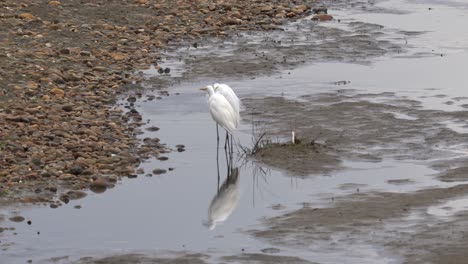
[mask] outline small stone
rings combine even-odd
[[[28,225],[31,225],[32,223],[31,219],[30,221],[29,219],[27,222]]]
[[[22,216],[16,216],[9,218],[10,221],[15,222],[21,222],[25,220],[26,219]]]
[[[169,157],[163,156],[156,158],[161,161],[165,161],[169,159],[167,158]]]
[[[60,53],[63,54],[70,54],[70,49],[66,48],[64,48],[60,50]]]
[[[237,18],[228,18],[224,20],[224,24],[227,25],[240,25],[242,24],[242,20]]]
[[[137,99],[135,96],[131,96],[127,98],[127,101],[131,103],[135,103]]]
[[[64,194],[60,196],[59,199],[61,201],[66,204],[68,204],[70,200],[68,195]]]
[[[333,17],[330,15],[321,13],[319,14],[318,14],[313,17],[312,18],[313,21],[329,21],[333,20]]]
[[[85,197],[88,195],[85,192],[76,190],[71,191],[67,192],[67,194],[70,200],[77,200]]]
[[[113,59],[118,61],[123,60],[126,58],[126,55],[122,53],[117,52],[115,53],[110,53],[109,56]]]
[[[57,97],[64,97],[65,93],[62,89],[56,87],[54,88],[53,88],[49,91]]]
[[[78,165],[75,166],[74,165],[71,169],[70,167],[70,173],[74,174],[75,175],[80,175],[83,171],[84,170],[82,166]]]
[[[81,51],[80,54],[82,56],[91,56],[91,53],[87,51]]]
[[[22,13],[18,16],[20,19],[27,20],[34,20],[35,18],[35,16],[30,13]]]
[[[158,128],[160,127],[152,126],[145,129],[148,131],[149,131],[153,132],[161,130]]]
[[[105,179],[101,178],[97,178],[97,179],[93,181],[90,185],[91,188],[105,188],[107,187],[107,183]]]
[[[314,14],[327,14],[328,9],[325,7],[317,7],[319,8],[313,8],[312,11]]]
[[[291,11],[296,13],[299,14],[300,14],[308,10],[310,8],[305,5],[296,5],[298,6],[294,6],[291,10]]]
[[[177,148],[177,151],[179,152],[183,152],[186,150],[183,148]]]
[[[259,6],[258,9],[260,12],[269,12],[273,10],[272,6],[268,5],[262,5],[264,6]]]
[[[153,174],[160,175],[158,174],[163,174],[167,172],[165,169],[155,169],[151,172],[153,172]]]
[[[74,208],[76,209],[80,209],[83,207],[80,205],[75,205]]]
[[[164,71],[164,73],[169,74],[170,72],[170,68],[165,68]]]
[[[69,105],[65,105],[62,107],[62,111],[63,110],[66,112],[71,112],[73,109],[73,105],[71,104],[67,104]]]
[[[59,6],[61,3],[58,1],[49,1],[48,4],[50,6]]]

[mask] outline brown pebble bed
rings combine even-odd
[[[207,37],[228,37],[238,31],[265,30],[274,30],[287,21],[299,18],[311,13],[311,1],[288,1],[284,0],[262,1],[244,0],[240,1],[174,1],[170,0],[102,1],[6,1],[0,2],[0,56],[2,60],[0,67],[0,204],[49,202],[52,208],[71,199],[77,199],[83,195],[75,190],[92,188],[98,191],[112,186],[122,177],[136,177],[135,170],[141,160],[170,151],[159,139],[148,139],[140,145],[134,133],[141,125],[142,116],[135,110],[126,112],[115,106],[117,98],[131,89],[138,89],[142,77],[132,73],[151,64],[159,68],[157,62],[163,58],[163,52],[185,41],[197,41]]]

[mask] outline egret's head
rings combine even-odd
[[[209,95],[212,95],[214,93],[214,89],[213,86],[209,85],[208,86],[201,88],[200,89],[200,90],[205,91],[207,91]]]

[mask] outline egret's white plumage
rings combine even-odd
[[[209,96],[208,100],[208,104],[211,115],[214,120],[229,133],[232,134],[235,129],[237,128],[237,124],[238,116],[236,112],[232,106],[226,98],[221,94],[215,92],[213,86],[210,85],[206,87]]]
[[[244,109],[244,108],[240,100],[235,93],[231,87],[226,84],[222,84],[216,83],[213,85],[215,93],[218,93],[224,96],[232,106],[236,113],[236,128],[240,123],[240,111]]]

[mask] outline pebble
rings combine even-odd
[[[154,131],[158,131],[161,129],[158,127],[153,126],[146,128],[147,131],[156,132]]]
[[[154,169],[152,172],[152,173],[157,175],[166,173],[167,171],[164,169]]]
[[[9,220],[13,222],[21,222],[25,220],[26,219],[22,216],[13,216],[15,217],[10,217]]]
[[[91,182],[90,185],[91,188],[107,188],[107,183],[105,179],[101,178],[97,178],[97,179]]]
[[[320,13],[312,17],[312,20],[315,21],[329,21],[333,20],[333,16],[326,14]]]

